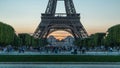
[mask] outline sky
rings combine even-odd
[[[11,25],[12,26],[13,26],[17,34],[18,33],[34,33],[35,30],[39,24],[41,20],[41,13],[44,13],[46,9],[48,2],[48,0],[0,0],[0,21]],[[99,32],[106,32],[108,28],[109,28],[114,25],[119,24],[120,24],[120,0],[73,0],[77,13],[80,13],[81,18],[80,20],[83,25],[87,31],[89,35],[92,34]],[[58,13],[65,12],[64,4],[65,3],[61,1],[59,2],[58,3],[56,12]],[[56,32],[59,33],[64,33],[62,32]],[[56,34],[55,31],[54,33]]]

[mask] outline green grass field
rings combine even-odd
[[[86,55],[81,55],[83,56],[79,55],[0,55],[0,62],[120,62],[120,56],[92,56],[88,55],[90,56]]]

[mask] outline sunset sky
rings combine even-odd
[[[0,21],[5,23],[9,24],[14,27],[15,31],[18,33],[34,33],[35,30],[39,24],[41,20],[41,13],[44,13],[46,9],[48,1],[49,0],[0,0]],[[81,22],[87,31],[89,35],[98,32],[106,32],[108,28],[114,25],[119,24],[120,24],[120,0],[73,0],[77,13],[81,13]],[[58,2],[57,9],[57,13],[60,12],[65,12],[64,5],[65,4],[61,1],[62,2]],[[61,32],[56,32],[60,34],[59,35],[55,33],[53,34],[59,36],[63,33],[67,35],[67,33]],[[61,37],[63,37],[62,35]]]

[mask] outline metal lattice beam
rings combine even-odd
[[[52,31],[57,30],[66,30],[73,35],[74,35],[75,38],[87,38],[88,36],[88,35],[85,29],[81,23],[80,21],[80,17],[79,15],[81,14],[77,14],[73,3],[73,0],[49,0],[46,10],[44,14],[42,14],[41,21],[41,22],[37,28],[33,35],[35,38],[46,38]],[[66,12],[66,14],[60,13],[55,14],[56,11],[57,1],[64,1]]]
[[[76,11],[72,0],[49,0],[45,13],[46,14],[48,14],[55,15],[57,3],[57,1],[64,1],[65,5],[66,13],[68,15],[72,14],[76,14]]]
[[[45,13],[45,14],[49,14],[54,15],[56,10],[57,0],[49,0]]]

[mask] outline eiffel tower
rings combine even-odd
[[[35,38],[47,38],[47,36],[51,33],[55,31],[61,30],[66,31],[73,35],[75,39],[79,38],[84,39],[82,38],[87,38],[88,36],[88,35],[85,29],[81,23],[80,20],[80,15],[78,12],[77,14],[74,6],[73,1],[73,0],[49,0],[45,13],[42,13],[41,16],[41,21],[39,25],[33,35]],[[59,1],[64,1],[66,13],[56,13],[56,9],[57,3]]]

